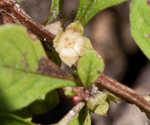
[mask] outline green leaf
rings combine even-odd
[[[35,124],[28,122],[27,122],[23,119],[19,117],[12,114],[2,113],[0,113],[0,124],[3,125],[35,125]]]
[[[30,114],[34,115],[38,115],[46,113],[56,107],[57,104],[59,104],[59,99],[57,91],[52,91],[48,93],[47,92],[45,99],[39,99],[34,102],[28,107],[26,108],[29,110]]]
[[[24,0],[16,0],[18,4],[19,3],[20,3]]]
[[[38,115],[43,114],[48,112],[49,110],[48,105],[46,105],[45,101],[41,99],[42,100],[39,99],[37,100],[30,105],[29,107],[30,111],[29,109],[30,114],[34,115]],[[50,109],[51,107],[51,105],[49,105]]]
[[[72,23],[66,27],[65,31],[70,30],[75,31],[73,32],[77,32],[81,35],[85,34],[84,33],[84,28],[80,22],[78,21],[76,21]]]
[[[90,110],[96,114],[103,116],[106,116],[109,108],[109,105],[110,101],[116,102],[116,103],[118,102],[117,97],[110,93],[99,93],[97,94],[96,94],[89,98],[88,103],[87,101],[87,106],[89,110]]]
[[[52,91],[46,94],[47,95],[43,97],[39,97],[41,98],[36,100],[28,106],[24,108],[17,111],[11,113],[18,115],[17,116],[23,117],[21,118],[25,118],[27,119],[32,118],[33,115],[40,115],[48,112],[54,108],[59,104],[59,96],[56,90]]]
[[[88,109],[86,107],[82,109],[80,113],[75,116],[73,120],[68,124],[71,125],[91,125],[91,117]]]
[[[87,103],[88,108],[92,111],[94,111],[97,106],[98,105],[102,103],[105,103],[107,99],[107,94],[103,93],[99,93],[95,95],[91,97],[90,97]]]
[[[106,93],[99,93],[101,94],[97,94],[90,98],[89,99],[87,103],[88,108],[95,113],[99,115],[106,116],[107,112],[109,108],[109,101],[107,100],[108,96]]]
[[[150,11],[150,3],[149,5],[148,0],[134,0],[131,2],[130,11],[130,16],[131,28],[131,32],[134,39],[136,43],[148,58],[150,59],[150,15],[149,17]]]
[[[80,1],[77,13],[75,20],[80,20],[83,25],[85,26],[92,18],[94,16],[100,11],[104,10],[106,8],[119,4],[128,0],[80,0]]]
[[[44,59],[48,60],[46,56],[43,48],[39,40],[34,41],[30,39],[27,33],[26,29],[21,26],[13,25],[5,25],[0,27],[0,47],[1,45],[0,54],[0,99],[1,101],[0,106],[0,110],[3,111],[11,111],[18,110],[25,107],[33,102],[37,99],[44,95],[48,92],[53,90],[57,88],[60,88],[68,86],[75,86],[75,83],[72,81],[59,79],[54,77],[49,77],[38,73],[41,60],[45,60]]]
[[[68,125],[80,125],[80,123],[78,117],[79,119],[79,115],[78,113]]]
[[[114,102],[115,103],[119,103],[118,97],[114,95],[111,93],[107,93],[107,100],[110,101]]]
[[[49,108],[49,110],[50,110],[56,107],[57,104],[58,106],[59,102],[59,96],[57,92],[58,91],[52,91],[48,93],[47,93],[45,98],[45,102]]]
[[[84,120],[82,125],[91,125],[91,117],[88,109]],[[80,115],[80,117],[81,117],[81,116]]]
[[[76,95],[73,93],[73,87],[66,87],[62,90],[64,91],[64,95],[68,97],[68,98],[72,98]]]
[[[48,23],[54,20],[58,15],[60,11],[61,6],[63,2],[63,0],[51,0],[51,4],[50,11],[48,19]]]
[[[102,103],[97,106],[94,112],[95,114],[103,116],[106,116],[109,108],[109,103],[106,101]]]
[[[99,76],[101,71],[102,73],[104,69],[104,63],[101,57],[98,57],[97,53],[95,52],[97,51],[89,51],[83,55],[79,60],[77,68],[78,73],[81,80],[83,84],[83,85],[88,86],[89,86],[96,81],[96,80]]]

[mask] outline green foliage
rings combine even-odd
[[[68,97],[69,98],[71,98],[75,96],[75,94],[73,92],[73,87],[66,87],[62,90],[64,91],[64,95]]]
[[[70,125],[91,125],[91,117],[88,109],[86,107],[82,109],[79,114],[77,114],[74,118],[69,124]]]
[[[63,3],[63,0],[51,0],[51,4],[50,11],[48,19],[48,23],[54,20],[59,14],[61,7]]]
[[[59,96],[57,92],[58,91],[53,91],[48,93],[47,93],[45,98],[45,102],[49,108],[48,110],[50,110],[56,107],[57,104],[59,104]]]
[[[77,68],[78,73],[81,80],[84,86],[89,86],[96,81],[96,80],[99,76],[102,71],[103,73],[104,67],[104,63],[101,57],[97,57],[99,56],[97,55],[96,51],[92,50],[90,51],[89,51],[82,56],[79,60]]]
[[[18,4],[19,3],[20,3],[24,0],[16,0]]]
[[[102,102],[100,102],[100,103],[96,108],[94,111],[95,114],[103,116],[106,116],[109,108],[109,103],[106,101]]]
[[[27,122],[21,118],[17,116],[10,114],[4,113],[0,113],[0,124],[3,125],[35,125],[35,124]]]
[[[17,110],[24,107],[28,105],[37,99],[42,95],[44,95],[48,92],[54,90],[54,89],[69,86],[74,86],[75,84],[73,81],[63,80],[52,77],[48,77],[40,74],[38,72],[39,67],[39,63],[41,59],[45,59],[47,58],[45,54],[41,44],[40,41],[34,41],[30,39],[26,31],[22,26],[12,25],[6,25],[0,27],[0,47],[1,45],[0,54],[0,92],[1,90],[0,99],[1,101],[0,106],[0,110],[3,111],[12,111]]]
[[[90,110],[96,114],[103,116],[106,116],[107,114],[107,112],[109,108],[109,102],[112,101],[116,103],[117,102],[118,102],[117,98],[113,95],[110,93],[101,93],[97,94],[92,97],[88,100],[87,105]]]
[[[59,96],[56,90],[54,89],[67,87],[64,90],[64,95],[71,98],[75,96],[73,92],[73,87],[77,85],[75,82],[54,77],[46,76],[40,73],[41,67],[41,60],[49,61],[41,44],[40,40],[31,40],[25,28],[21,26],[17,25],[5,25],[0,27],[0,93],[0,101],[1,99],[0,108],[0,124],[5,125],[33,125],[35,124],[26,121],[18,116],[31,119],[32,115],[37,115],[45,113],[51,110],[56,107],[59,103]],[[121,3],[128,0],[80,0],[78,10],[75,19],[76,20],[67,27],[65,31],[57,34],[53,43],[54,47],[53,49],[50,45],[48,52],[50,58],[60,66],[61,64],[61,60],[70,67],[75,66],[78,60],[77,68],[77,72],[80,79],[82,83],[85,87],[89,87],[96,81],[100,74],[104,69],[104,63],[102,58],[94,51],[89,39],[83,36],[84,32],[84,29],[82,25],[86,25],[97,13],[107,8]],[[131,29],[132,35],[137,44],[150,60],[150,3],[146,0],[132,0],[131,3],[130,13]],[[99,115],[106,116],[109,108],[110,101],[118,102],[117,98],[113,94],[109,93],[97,93],[90,96],[86,102],[86,106],[76,115],[72,121],[70,121],[69,125],[91,125],[91,119],[90,112],[92,112]],[[51,4],[50,11],[47,23],[49,23],[56,19],[59,14],[64,1],[65,0],[51,0]],[[24,0],[16,0],[17,3],[20,3]],[[10,112],[18,115],[9,114],[3,112]],[[145,98],[149,101],[149,96]],[[65,50],[67,53],[62,54]],[[56,50],[59,54],[60,58],[56,52]],[[68,45],[73,45],[72,48]],[[77,48],[80,51],[76,51]]]
[[[147,0],[134,0],[131,2],[130,11],[130,15],[131,29],[132,35],[134,39],[137,44],[148,58],[150,59],[150,15],[149,17],[150,11],[150,4],[148,4]]]
[[[46,113],[52,109],[56,107],[56,106],[59,102],[59,99],[57,91],[54,91],[47,93],[45,98],[43,99],[39,99],[34,102],[28,107],[27,108],[28,112],[32,115],[37,115]]]
[[[77,13],[75,20],[80,20],[83,25],[85,25],[90,21],[93,16],[94,16],[99,12],[105,9],[106,8],[119,4],[128,0],[110,0],[112,1],[108,0],[80,0],[80,1]]]

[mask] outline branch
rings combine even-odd
[[[30,31],[37,35],[40,39],[48,42],[52,44],[52,41],[55,36],[51,33],[49,32],[41,25],[32,20],[32,18],[26,14],[24,10],[20,8],[19,4],[18,4],[13,0],[0,0],[0,10],[3,10],[8,13],[12,15],[17,20],[22,24],[27,27]]]
[[[38,36],[39,38],[52,44],[52,40],[54,39],[54,35],[46,30],[44,27],[44,26],[41,25],[32,20],[32,18],[25,13],[23,9],[20,8],[19,4],[18,4],[13,0],[0,0],[0,7],[1,13],[3,20],[3,22],[4,24],[9,23],[20,21],[18,22],[20,23],[27,27],[28,29],[29,30]],[[39,63],[39,66],[38,73],[63,79],[68,79],[72,80],[72,76],[67,72],[61,69],[50,60],[46,59],[41,59]]]
[[[69,111],[61,121],[56,124],[58,125],[68,125],[70,121],[71,122],[72,121],[74,117],[78,114],[85,105],[85,103],[83,102],[78,103],[76,106],[74,106],[72,110]]]
[[[139,95],[133,90],[125,86],[110,78],[102,74],[97,80],[96,82],[97,86],[101,88],[102,87],[110,91],[116,95],[122,98],[131,103],[136,105],[143,111],[148,115],[146,116],[150,116],[150,103],[143,98],[143,97]],[[51,33],[49,32],[41,25],[32,20],[18,5],[14,0],[0,0],[0,10],[3,10],[15,17],[20,23],[24,25],[31,31],[39,37],[39,38],[52,44],[52,42],[51,42],[54,38],[55,36]]]
[[[132,104],[134,104],[138,106],[142,111],[146,113],[146,114],[150,119],[150,103],[143,98],[143,97],[139,95],[133,90],[127,87],[112,79],[107,76],[106,76],[102,74],[101,74],[99,78],[97,79],[96,84],[98,87],[106,89],[118,96]]]

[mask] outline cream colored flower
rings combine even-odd
[[[56,21],[58,22],[55,22],[46,26],[45,28],[50,32],[55,35],[56,35],[61,32],[63,31],[62,25],[60,21]]]
[[[60,32],[62,33],[57,34],[56,38],[54,40],[54,47],[59,54],[60,57],[64,63],[71,67],[72,65],[76,63],[76,62],[79,58],[79,57],[83,55],[83,54],[86,50],[93,49],[92,47],[89,39],[83,36],[83,28],[81,24],[79,24],[81,23],[77,21],[71,24],[66,28],[65,32]]]

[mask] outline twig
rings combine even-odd
[[[52,41],[55,36],[53,34],[49,32],[41,25],[32,20],[32,18],[26,14],[24,10],[20,8],[19,4],[18,4],[13,0],[0,0],[0,10],[3,10],[10,14],[18,20],[21,24],[25,25],[28,29],[38,36],[39,38],[52,44]]]
[[[134,104],[138,106],[142,111],[146,113],[149,118],[150,118],[150,103],[143,98],[143,97],[139,95],[133,90],[127,87],[112,79],[105,75],[101,74],[99,78],[97,79],[96,84],[98,87],[102,88],[102,87],[108,90],[118,96],[132,104]]]
[[[102,74],[97,80],[96,82],[97,86],[102,87],[110,91],[116,95],[122,98],[131,103],[136,105],[143,111],[147,114],[147,117],[150,113],[150,103],[143,98],[143,97],[138,95],[135,91],[129,88],[106,76]],[[40,38],[49,42],[49,43],[53,43],[51,41],[53,40],[54,36],[54,35],[46,30],[42,25],[38,24],[31,19],[15,2],[16,1],[10,0],[0,0],[0,10],[8,11],[7,12],[7,13],[11,14],[22,24],[26,26],[26,27]]]
[[[69,121],[70,123],[72,119],[73,121],[73,119],[81,110],[85,105],[85,103],[83,102],[78,103],[77,105],[73,107],[73,109],[69,111],[61,121],[56,124],[57,125],[68,125]]]
[[[7,22],[10,23],[20,21],[18,22],[24,25],[31,31],[35,34],[41,39],[47,42],[53,43],[52,42],[53,38],[54,40],[54,35],[46,30],[43,26],[39,24],[32,20],[32,18],[25,13],[23,9],[20,8],[19,4],[18,4],[13,0],[0,0],[0,8],[3,19],[3,23],[6,24]],[[39,67],[38,72],[39,73],[46,75],[55,77],[63,79],[71,79],[72,76],[70,75],[65,71],[61,69],[50,60],[45,59],[41,59],[39,63]]]

